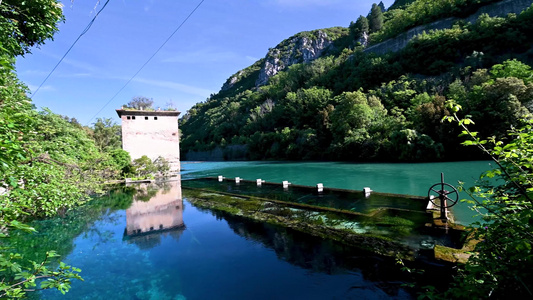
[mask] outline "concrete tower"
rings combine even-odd
[[[160,156],[166,159],[170,164],[172,174],[180,171],[180,151],[179,144],[178,115],[181,113],[177,111],[158,111],[117,109],[116,111],[122,122],[122,138],[123,150],[128,151],[132,159],[137,159],[144,155],[153,160]]]

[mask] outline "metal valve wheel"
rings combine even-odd
[[[441,182],[442,183],[437,183],[430,187],[428,193],[428,197],[433,204],[437,207],[448,208],[454,206],[458,201],[459,195],[457,189],[453,186],[447,183]],[[445,203],[444,206],[440,203]],[[439,199],[436,201],[434,200]]]

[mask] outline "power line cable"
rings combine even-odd
[[[88,125],[94,118],[122,92],[126,86],[130,83],[157,54],[175,34],[188,20],[196,11],[202,4],[206,0],[201,0],[200,2],[182,22],[172,33],[162,44],[149,58],[135,73],[104,105],[102,107],[94,116],[92,116],[86,124]]]
[[[31,95],[30,99],[34,99],[33,98],[48,79],[61,63],[71,50],[78,41],[91,27],[100,13],[102,12],[109,2],[111,0],[107,0],[105,4],[102,7],[96,14],[86,27],[79,35],[66,52],[54,67],[49,73],[33,94]]]

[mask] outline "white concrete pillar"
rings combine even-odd
[[[287,181],[284,181],[282,182],[283,186],[284,189],[288,189],[288,187],[291,183]]]

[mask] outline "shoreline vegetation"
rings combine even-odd
[[[436,299],[506,298],[533,298],[533,232],[531,228],[533,217],[533,127],[531,112],[533,105],[533,30],[533,6],[520,13],[500,17],[480,16],[475,23],[457,23],[451,28],[423,33],[409,43],[401,52],[382,55],[365,54],[359,40],[365,32],[376,35],[384,28],[393,28],[406,14],[412,17],[404,28],[416,25],[424,9],[440,13],[490,1],[475,0],[433,1],[398,1],[398,8],[385,12],[375,3],[370,14],[348,28],[331,30],[333,47],[316,60],[294,64],[271,77],[264,85],[256,86],[256,78],[260,72],[262,60],[243,71],[232,85],[191,108],[181,120],[183,151],[210,151],[216,148],[245,147],[244,157],[253,160],[272,159],[309,160],[314,159],[353,160],[436,161],[491,157],[499,167],[487,172],[476,187],[464,187],[471,197],[468,201],[484,218],[469,228],[470,237],[478,242],[465,264],[458,264],[454,282],[446,290],[430,285],[422,287],[425,297]],[[0,1],[0,175],[0,242],[5,241],[18,231],[35,232],[26,222],[32,219],[63,215],[91,201],[90,194],[103,192],[101,182],[127,177],[145,179],[165,171],[165,163],[156,164],[146,157],[133,161],[120,145],[120,126],[108,119],[98,119],[93,127],[82,126],[76,119],[58,115],[47,109],[37,110],[27,95],[30,89],[18,79],[14,66],[15,59],[51,39],[64,19],[58,0],[26,1]],[[41,249],[42,255],[31,260],[1,243],[0,248],[0,297],[22,298],[34,290],[54,288],[66,294],[73,280],[82,280],[79,269],[60,262],[63,258],[51,249]],[[301,55],[288,39],[279,50],[300,59]],[[147,97],[135,97],[127,106],[150,104]],[[494,186],[482,179],[499,178],[501,184]],[[308,32],[298,38],[313,38]]]
[[[321,55],[310,61],[300,61],[297,53],[309,51],[297,45],[322,32],[328,34],[326,29],[296,35],[282,42],[263,59],[227,80],[232,83],[191,108],[180,120],[182,157],[188,160],[200,160],[214,157],[218,160],[322,160],[407,162],[432,161],[476,160],[485,155],[473,149],[461,147],[460,128],[440,121],[451,114],[445,103],[452,99],[462,106],[461,117],[470,115],[477,122],[471,126],[483,136],[507,137],[505,132],[531,113],[533,88],[531,66],[533,62],[533,35],[528,25],[533,22],[533,6],[518,14],[509,14],[504,17],[492,17],[484,13],[473,23],[458,22],[450,28],[425,32],[410,40],[407,46],[398,52],[381,55],[364,52],[364,46],[357,44],[357,40],[367,29],[372,35],[382,31],[374,31],[368,26],[354,24],[346,31],[332,30],[332,47],[323,50]],[[493,1],[439,1],[429,3],[422,1],[408,1],[404,10],[392,9],[383,13],[383,28],[395,27],[395,22],[411,22],[415,25],[429,10],[436,16],[457,12],[459,7],[488,3]],[[293,62],[290,66],[280,65],[277,73],[262,85],[258,85],[256,79],[275,60]],[[404,21],[400,18],[407,12],[410,17]],[[402,24],[402,28],[410,28],[410,24]],[[284,53],[279,57],[270,53]]]

